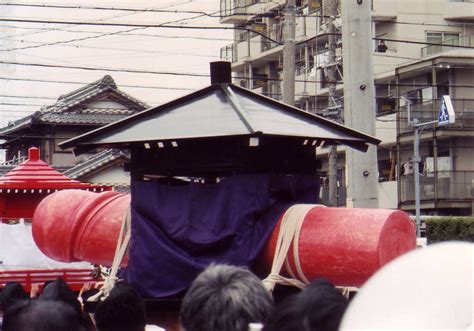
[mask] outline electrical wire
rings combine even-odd
[[[35,23],[48,24],[69,24],[92,26],[126,27],[135,27],[132,29],[124,31],[127,32],[134,31],[139,29],[154,28],[190,29],[199,30],[239,30],[251,32],[261,36],[266,39],[280,45],[284,44],[267,36],[263,33],[250,28],[240,27],[205,26],[170,25],[170,23],[178,23],[179,21],[175,21],[156,24],[124,23],[102,23],[78,21],[62,21],[42,20],[20,19],[12,19],[0,18],[0,21],[13,22]],[[123,31],[118,31],[116,32],[112,32],[101,35],[92,36],[63,41],[60,41],[52,43],[46,43],[42,45],[5,49],[0,49],[0,51],[8,51],[28,49],[54,45],[76,41],[81,41],[89,39],[94,39],[99,37],[112,35],[125,32]],[[184,20],[188,20],[192,18],[185,18]]]
[[[91,82],[68,81],[62,80],[52,80],[42,79],[24,78],[4,77],[0,77],[0,80],[17,81],[33,82],[52,83],[64,84],[81,85],[86,85]],[[134,85],[126,85],[120,84],[120,87],[135,88],[148,89],[152,89],[175,90],[182,90],[195,91],[195,89],[183,87],[172,87],[156,86]]]
[[[37,34],[45,32],[56,31],[63,31],[66,29],[64,28],[47,28],[46,31],[37,32],[33,32],[28,34],[18,35],[16,36],[21,36]],[[137,13],[127,13],[125,14],[117,15],[109,17],[103,18],[101,18],[95,21],[102,21],[108,19],[122,17],[135,15]],[[185,2],[181,2],[173,4],[166,5],[158,8],[162,9],[169,8],[170,8],[174,6],[181,5],[187,2],[186,0]]]
[[[0,6],[34,7],[45,8],[68,9],[93,10],[119,11],[123,11],[139,13],[163,13],[186,14],[201,14],[213,18],[223,18],[236,15],[243,16],[254,16],[265,17],[269,15],[261,12],[250,13],[244,12],[240,12],[227,15],[222,15],[223,12],[229,11],[233,11],[237,9],[242,9],[254,5],[254,2],[247,5],[234,7],[227,10],[221,10],[211,13],[207,13],[202,11],[180,10],[146,9],[123,7],[112,7],[96,6],[68,5],[52,5],[24,3],[11,3],[6,3],[0,4]],[[306,15],[299,15],[296,17],[310,17],[331,18],[331,16],[323,15],[317,15],[310,14]],[[286,3],[283,5],[276,3],[279,6],[285,7]]]

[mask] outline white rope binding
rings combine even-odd
[[[113,288],[118,280],[117,273],[127,250],[129,245],[131,234],[131,206],[129,206],[126,213],[123,218],[115,252],[113,261],[109,275],[105,277],[103,282],[97,284],[101,287],[98,293],[92,296],[87,299],[92,302],[105,299]]]
[[[305,276],[300,263],[298,251],[300,231],[305,218],[308,212],[315,207],[326,207],[322,205],[308,204],[298,204],[290,207],[283,216],[281,222],[273,259],[271,271],[267,278],[262,281],[267,290],[272,291],[277,283],[280,284],[294,286],[302,289],[310,282]],[[300,280],[296,279],[287,257],[288,252],[292,242],[293,242],[293,256],[296,268],[296,272]],[[292,278],[282,277],[280,273],[284,262],[286,269]]]

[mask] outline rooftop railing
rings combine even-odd
[[[466,36],[462,36],[458,38],[451,39],[443,42],[438,45],[431,45],[421,48],[421,56],[424,57],[449,51],[457,49],[464,49],[459,47],[452,47],[455,46],[459,46],[474,47],[474,35],[468,35]]]

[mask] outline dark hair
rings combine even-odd
[[[323,278],[319,278],[306,287],[302,292],[292,295],[275,307],[273,312],[265,325],[265,331],[290,331],[294,330],[305,331],[337,331],[342,318],[348,303],[346,298],[327,280]]]
[[[46,283],[40,296],[40,300],[54,300],[63,302],[69,305],[80,314],[82,311],[80,303],[77,298],[76,294],[74,292],[64,280],[60,278],[56,279],[58,280],[48,282]]]
[[[258,277],[248,270],[240,267],[224,265],[211,265],[194,280],[183,300],[180,315],[182,327],[187,331],[196,331],[200,330],[213,331],[247,331],[249,323],[258,322],[264,322],[271,311],[273,304],[270,293],[265,289]]]
[[[97,289],[92,289],[82,292],[81,296],[83,304],[83,310],[88,313],[92,314],[95,313],[99,301],[88,301],[89,298],[97,294],[100,291]]]
[[[30,298],[26,292],[25,292],[21,284],[17,282],[8,282],[0,292],[0,311],[5,311],[12,305],[18,301]]]
[[[144,300],[134,288],[128,284],[123,282],[120,282],[115,284],[108,297],[103,301],[98,303],[95,313],[95,318],[97,329],[99,331],[143,331],[146,324],[146,309]]]
[[[69,305],[59,301],[37,300],[25,300],[10,307],[5,313],[2,326],[2,331],[28,331],[32,330],[39,331],[86,331],[83,320],[79,314]]]

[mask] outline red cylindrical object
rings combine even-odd
[[[111,265],[114,255],[122,222],[130,203],[130,195],[116,192],[108,192],[96,193],[80,190],[64,190],[52,194],[43,199],[36,209],[33,217],[32,226],[33,237],[37,245],[44,254],[53,259],[65,262],[87,261],[94,264]],[[126,257],[122,264],[126,265]]]
[[[305,277],[309,280],[313,280],[322,275],[338,286],[360,286],[376,271],[391,260],[416,247],[416,236],[413,223],[405,212],[393,210],[374,209],[338,208],[330,208],[315,206],[305,215],[299,238],[298,253],[301,268]],[[273,232],[265,248],[262,253],[260,262],[265,270],[270,270],[272,263],[281,220],[279,222]],[[287,255],[291,269],[297,277],[292,244]],[[282,272],[288,274],[284,266]]]
[[[416,237],[413,223],[405,212],[391,210],[371,209],[328,208],[315,205],[305,214],[299,237],[298,254],[302,272],[309,281],[323,275],[337,286],[360,286],[377,270],[392,259],[416,247]],[[94,193],[80,190],[68,190],[55,193],[44,199],[36,209],[33,219],[33,236],[38,247],[49,257],[63,262],[86,261],[96,264],[111,265],[114,255],[121,224],[130,202],[130,196],[115,192]],[[278,222],[260,257],[259,263],[266,274],[270,272],[280,225]],[[295,272],[295,264],[293,246],[287,254],[290,267]]]

